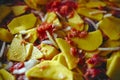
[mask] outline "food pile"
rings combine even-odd
[[[8,2],[3,1],[0,7],[0,45],[1,49],[0,54],[0,80],[120,80],[120,40],[120,0],[23,0],[8,0]]]

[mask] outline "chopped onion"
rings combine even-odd
[[[100,25],[102,21],[100,21],[96,24],[97,28],[99,28],[99,24]]]
[[[26,70],[30,69],[31,68],[38,63],[38,60],[32,59],[24,63],[25,65]]]
[[[92,20],[86,17],[85,20],[89,22],[89,23],[93,25],[93,26],[97,31],[98,27],[99,26],[96,26],[95,22]]]
[[[120,11],[120,8],[114,7],[109,7],[114,10]]]
[[[105,13],[104,18],[112,16],[112,14],[110,13],[107,14],[106,15]]]
[[[58,46],[54,39],[48,31],[46,31],[46,33],[49,39],[53,44],[57,49],[58,47]]]
[[[53,37],[56,38],[57,38],[58,35],[55,33],[53,33]]]
[[[98,48],[98,50],[103,51],[113,51],[120,50],[120,47],[110,47],[108,48]]]
[[[72,27],[68,26],[64,29],[64,31],[68,31],[72,29],[70,28]]]
[[[45,17],[43,16],[43,12],[37,11],[32,10],[32,12],[38,15],[39,15],[39,16],[41,19],[43,23],[45,21]]]
[[[0,53],[0,57],[2,57],[4,53],[6,42],[3,42],[2,47]]]
[[[17,70],[16,68],[13,72],[13,74],[22,74],[26,72],[26,68],[22,68],[20,69]]]
[[[28,34],[23,38],[26,39],[30,38],[31,34]]]
[[[24,35],[25,34],[28,32],[26,30],[22,30],[20,31],[19,32],[19,33]]]
[[[45,40],[40,43],[46,44],[49,44],[53,45],[53,43],[49,40]]]
[[[13,74],[23,74],[24,73],[31,68],[38,63],[38,60],[32,59],[24,63],[25,65],[26,66],[20,69],[15,69],[13,72]]]
[[[91,15],[102,13],[107,13],[107,11],[94,11],[89,13]]]

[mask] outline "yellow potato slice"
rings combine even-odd
[[[26,76],[29,78],[33,78],[31,77],[36,78],[42,78],[46,80],[73,80],[73,76],[72,72],[60,63],[57,61],[46,61],[48,60],[44,61],[35,66],[26,72]]]
[[[76,11],[74,11],[74,15],[72,17],[68,18],[68,22],[71,26],[71,27],[76,29],[77,30],[81,30],[79,31],[83,30],[84,26],[83,22],[84,24],[84,22],[80,16],[78,15]]]
[[[120,24],[120,19],[112,16],[111,17],[107,17],[102,20],[99,25],[99,27],[104,33],[105,34],[112,40],[116,40],[120,39],[120,29],[119,22]]]
[[[51,59],[60,52],[54,47],[50,45],[46,44],[41,44],[41,50],[40,50],[44,55],[46,59]]]
[[[3,79],[0,78],[0,80],[15,80],[15,77],[14,76],[4,69],[0,69],[0,75]]]
[[[54,24],[57,28],[61,28],[62,26],[62,25],[57,17],[57,16],[55,12],[47,12],[46,16],[46,20],[44,20],[48,23],[50,23]]]
[[[94,8],[105,7],[106,5],[106,3],[102,1],[91,1],[87,3],[86,6],[86,7],[90,8]]]
[[[9,29],[12,34],[15,34],[22,30],[26,30],[34,27],[35,24],[37,19],[34,15],[35,14],[30,13],[30,14],[23,15],[15,18],[7,25]]]
[[[96,30],[96,31],[91,32],[90,31],[86,37],[82,38],[77,37],[71,38],[74,43],[77,44],[78,48],[85,50],[90,51],[96,50],[102,43],[103,40],[101,31],[100,30]]]
[[[11,12],[11,8],[5,5],[0,5],[0,24],[4,18]]]
[[[4,28],[0,28],[0,40],[7,42],[11,42],[13,38],[13,36],[8,30]]]
[[[32,51],[33,45],[31,44],[26,44],[22,43],[22,39],[16,38],[14,38],[11,44],[9,50],[8,48],[7,57],[8,59],[14,61],[23,61],[27,60]]]
[[[111,78],[109,79],[116,80],[120,80],[120,75],[119,77],[120,71],[120,66],[119,61],[120,63],[120,51],[116,52],[115,51],[111,57],[109,57],[111,58],[107,60],[107,70],[106,74]]]
[[[77,11],[79,14],[92,19],[100,21],[103,17],[103,14],[101,13],[97,13],[98,12],[101,10],[87,8],[78,8]],[[97,14],[93,14],[91,13],[95,13]]]
[[[26,10],[24,9],[28,6],[24,5],[17,5],[19,6],[14,6],[13,5],[12,10],[15,16],[16,15],[17,16],[22,14],[25,13]]]
[[[44,57],[43,53],[41,53],[41,52],[37,47],[33,47],[32,53],[30,59],[40,59]]]
[[[70,51],[71,46],[69,45],[71,44],[66,43],[68,42],[61,38],[56,38],[56,41],[61,51],[65,57],[67,64],[68,68],[71,69],[75,68],[76,67],[78,62],[78,58],[72,55]]]

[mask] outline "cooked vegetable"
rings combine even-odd
[[[111,17],[107,17],[102,20],[99,25],[99,27],[104,33],[106,35],[112,40],[116,40],[120,39],[120,26],[118,24],[120,23],[120,19],[112,16]]]
[[[0,69],[0,75],[3,79],[0,78],[0,80],[15,80],[15,77],[14,76],[4,69]]]
[[[70,51],[71,46],[66,42],[68,41],[65,41],[65,40],[61,38],[57,38],[56,41],[61,51],[65,57],[65,58],[67,62],[68,68],[71,69],[72,69],[76,67],[78,62],[78,58],[74,56],[71,54],[71,49]]]
[[[44,20],[48,23],[54,23],[52,24],[58,28],[61,28],[62,26],[58,18],[57,17],[56,13],[54,12],[48,12],[46,15],[46,20]]]
[[[0,26],[1,26],[0,31],[0,49],[1,47],[0,54],[0,80],[120,80],[120,71],[119,67],[120,57],[120,25],[119,27],[120,21],[120,5],[118,0],[11,0],[7,1],[0,0],[0,4],[4,1],[4,5],[0,5]]]
[[[26,44],[28,43],[25,44],[22,39],[15,37],[12,42],[8,51],[7,56],[8,59],[14,61],[23,61],[27,60],[32,50],[32,44]]]
[[[101,13],[99,13],[100,10],[88,8],[78,8],[77,11],[78,13],[86,17],[88,17],[92,19],[100,21],[98,20],[101,20],[103,18],[103,14]],[[90,14],[94,12],[98,12],[97,14]]]
[[[8,15],[10,14],[11,10],[11,8],[5,5],[0,5],[0,13],[1,11],[0,16],[0,24],[4,18]]]
[[[46,59],[51,59],[60,52],[54,47],[50,45],[45,44],[41,44],[41,51],[44,55]]]
[[[32,14],[28,14],[18,17],[15,18],[7,25],[11,33],[14,34],[18,33],[19,31],[28,29],[33,28],[37,19],[34,15],[35,14],[30,13]]]
[[[24,5],[22,6],[13,6],[12,9],[13,13],[17,16],[22,14],[25,13],[26,10],[24,9],[28,6]]]
[[[113,80],[119,80],[120,78],[119,76],[120,72],[120,67],[119,69],[120,65],[120,64],[118,64],[120,61],[120,51],[116,52],[107,60],[107,72],[106,72],[109,77]]]
[[[32,68],[26,72],[26,76],[30,78],[34,77],[33,78],[35,77],[36,78],[50,79],[53,80],[64,80],[62,79],[69,80],[73,80],[73,75],[71,71],[61,64],[59,62],[55,61],[44,61],[40,63]]]
[[[8,30],[4,28],[0,28],[0,40],[7,42],[11,42],[13,38],[13,36]]]
[[[72,40],[76,45],[77,43],[78,48],[85,50],[90,51],[97,49],[102,43],[103,40],[101,31],[99,30],[95,30],[97,31],[91,32],[86,36],[82,38],[76,37],[72,38]]]
[[[83,31],[84,26],[83,22],[84,24],[84,22],[75,10],[74,13],[72,17],[68,18],[68,22],[71,26],[72,27],[76,29],[81,31],[82,29]]]

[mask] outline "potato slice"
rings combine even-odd
[[[0,24],[4,18],[11,12],[11,8],[5,5],[0,5]]]
[[[107,70],[106,74],[113,80],[120,80],[120,75],[119,77],[120,71],[120,63],[119,65],[120,59],[120,51],[116,52],[114,52],[112,56],[111,55],[110,59],[107,60]]]
[[[83,30],[84,26],[83,22],[84,24],[84,22],[80,16],[78,15],[76,11],[74,11],[74,15],[72,17],[68,18],[68,22],[71,26],[71,27],[76,29],[77,30],[81,30],[79,31]]]
[[[86,5],[87,8],[94,8],[105,7],[106,5],[106,3],[102,1],[89,1]]]
[[[57,17],[57,16],[55,12],[47,12],[46,16],[46,20],[44,20],[48,23],[50,23],[54,24],[57,28],[61,28],[62,26],[62,25]]]
[[[25,13],[26,10],[24,9],[28,6],[22,5],[17,5],[19,6],[14,6],[13,5],[12,10],[15,16],[16,15],[17,16],[22,14]]]
[[[116,40],[120,39],[120,29],[119,22],[120,24],[120,19],[112,16],[111,17],[107,17],[102,20],[99,25],[99,27],[104,33],[105,34],[112,40]]]
[[[25,35],[29,37],[25,40],[31,43],[33,43],[37,40],[38,36],[36,28],[31,28],[33,29],[30,29],[24,32],[23,30],[23,34],[21,30],[20,33]]]
[[[30,59],[40,59],[44,57],[43,53],[41,53],[41,52],[37,47],[33,47],[32,53]]]
[[[103,17],[103,14],[101,13],[97,13],[98,12],[101,10],[87,8],[78,8],[77,11],[79,14],[90,18],[96,20],[100,21]],[[97,14],[90,14],[93,13],[96,12]]]
[[[1,75],[3,79],[2,80],[15,80],[15,77],[7,71],[4,69],[0,69],[0,75]],[[1,80],[1,78],[0,79]]]
[[[68,68],[67,63],[65,57],[63,53],[59,53],[58,55],[54,56],[52,60],[55,61],[53,60],[57,61],[62,64],[66,67]]]
[[[71,38],[74,43],[77,44],[78,48],[80,48],[84,50],[91,51],[96,50],[102,43],[103,37],[102,39],[102,34],[100,30],[96,30],[96,31],[91,32],[90,31],[86,37],[82,38],[77,37]]]
[[[7,25],[9,29],[12,34],[15,34],[22,30],[26,30],[34,27],[35,24],[37,19],[34,15],[35,14],[29,13],[31,14],[28,14],[18,17],[15,18]]]
[[[46,44],[41,44],[41,51],[44,55],[46,59],[51,59],[60,52],[54,47],[50,45]]]
[[[68,68],[71,69],[75,68],[76,67],[78,62],[78,58],[72,55],[70,51],[71,46],[69,45],[71,44],[66,43],[68,42],[61,38],[56,38],[56,41],[61,51],[65,57],[67,64]]]
[[[0,40],[7,42],[11,42],[13,38],[13,36],[8,30],[4,28],[0,28]]]
[[[17,38],[15,37],[12,42],[9,49],[8,50],[7,57],[9,60],[16,61],[23,61],[27,60],[32,51],[33,45],[31,44],[26,44],[22,43],[22,39]]]
[[[57,61],[44,61],[40,63],[32,68],[26,72],[26,76],[29,78],[33,77],[34,78],[42,78],[46,80],[73,80],[73,75],[71,71]]]
[[[104,43],[102,46],[102,47],[109,48],[115,48],[120,46],[120,40],[109,40],[111,39],[108,40],[105,42]],[[111,53],[112,52],[114,51],[110,50],[107,50],[109,51],[102,51],[100,54],[103,56],[105,56]]]

